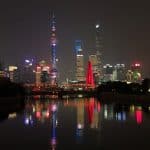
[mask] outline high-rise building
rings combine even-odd
[[[26,83],[30,83],[31,84],[35,83],[35,75],[34,71],[35,65],[33,64],[35,64],[33,60],[34,59],[25,59],[23,66],[20,68],[22,69],[21,74],[22,74],[21,77],[22,82]]]
[[[50,43],[51,57],[50,61],[52,66],[51,65],[50,78],[50,84],[53,85],[57,85],[58,71],[57,72],[56,59],[56,48],[57,44],[56,33],[56,19],[54,13],[53,13],[51,17],[50,15],[50,21],[49,19],[50,23]]]
[[[84,57],[82,48],[82,44],[81,40],[76,40],[75,43],[75,49],[76,57],[75,55],[76,59],[75,62],[76,60],[76,80],[80,82],[81,81],[85,81],[85,77],[84,62]]]
[[[114,69],[112,65],[108,64],[107,64],[103,66],[103,75],[104,73],[103,77],[104,75],[103,80],[107,82],[108,81],[112,81],[113,77],[113,71]]]
[[[113,75],[113,80],[124,81],[126,80],[126,73],[125,64],[117,64],[114,66]]]
[[[132,77],[133,81],[134,82],[141,82],[142,78],[142,68],[140,63],[135,63],[131,65],[131,69],[133,73],[133,79]]]
[[[92,65],[90,61],[88,63],[87,73],[86,78],[86,84],[89,88],[90,87],[94,88],[95,86],[93,76]]]
[[[99,84],[100,74],[98,70],[98,59],[97,55],[90,55],[89,58],[90,63],[91,62],[93,74],[94,81],[95,85],[98,85]]]
[[[36,86],[44,86],[49,85],[49,81],[50,67],[44,60],[42,61],[40,61],[38,66],[37,64],[36,70],[36,74],[35,72],[36,76]]]
[[[96,53],[97,59],[97,67],[96,65],[97,69],[95,70],[97,70],[97,74],[99,78],[99,82],[101,80],[103,76],[102,65],[102,59],[103,45],[103,28],[98,24],[96,24],[95,29],[95,35],[96,33],[95,39],[96,37],[95,42]]]
[[[19,82],[19,76],[18,67],[16,66],[9,66],[8,71],[9,69],[9,75],[10,81],[15,82]]]

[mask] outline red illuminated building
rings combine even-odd
[[[94,80],[93,76],[92,65],[90,61],[88,61],[88,66],[86,78],[86,85],[89,87],[95,87]]]

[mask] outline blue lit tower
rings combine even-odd
[[[75,42],[75,46],[76,60],[76,80],[80,82],[81,81],[85,81],[84,65],[84,57],[82,47],[82,41],[80,40],[76,40]]]
[[[57,44],[56,40],[57,42],[56,37],[56,19],[54,13],[51,15],[50,16],[50,21],[49,19],[50,23],[50,42],[51,58],[51,66],[50,77],[50,81],[51,85],[56,85],[57,83],[57,79],[58,73],[57,75],[56,60],[56,48]]]

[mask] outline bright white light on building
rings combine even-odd
[[[13,71],[18,69],[18,67],[16,66],[9,66],[9,71]]]
[[[80,54],[77,54],[77,58],[79,55],[79,57],[84,55]]]
[[[150,92],[150,88],[149,87],[148,92]]]
[[[100,25],[98,24],[96,24],[96,29],[100,27]]]

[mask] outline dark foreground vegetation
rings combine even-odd
[[[98,94],[100,93],[107,92],[111,92],[123,94],[147,94],[150,92],[148,91],[150,87],[150,79],[144,79],[141,84],[139,83],[133,83],[127,84],[129,83],[119,81],[113,82],[112,81],[103,83],[102,84],[98,86],[97,90]]]
[[[149,93],[150,85],[150,79],[144,79],[142,83],[141,84],[137,83],[132,83],[128,84],[125,82],[119,82],[121,81],[115,82],[107,82],[102,84],[97,88],[97,92],[96,92],[97,97],[101,102],[108,103],[113,103],[128,104],[133,104],[146,105],[150,105],[150,91]]]
[[[11,82],[9,78],[0,78],[0,97],[4,97],[17,96],[21,96],[25,95],[25,91],[23,86],[21,84],[17,83],[15,83]]]
[[[25,92],[23,86],[20,84],[15,83],[11,82],[8,78],[0,78],[0,122],[8,118],[10,113],[15,113],[13,112],[18,113],[23,110],[23,109],[25,105],[24,96],[25,98]]]

